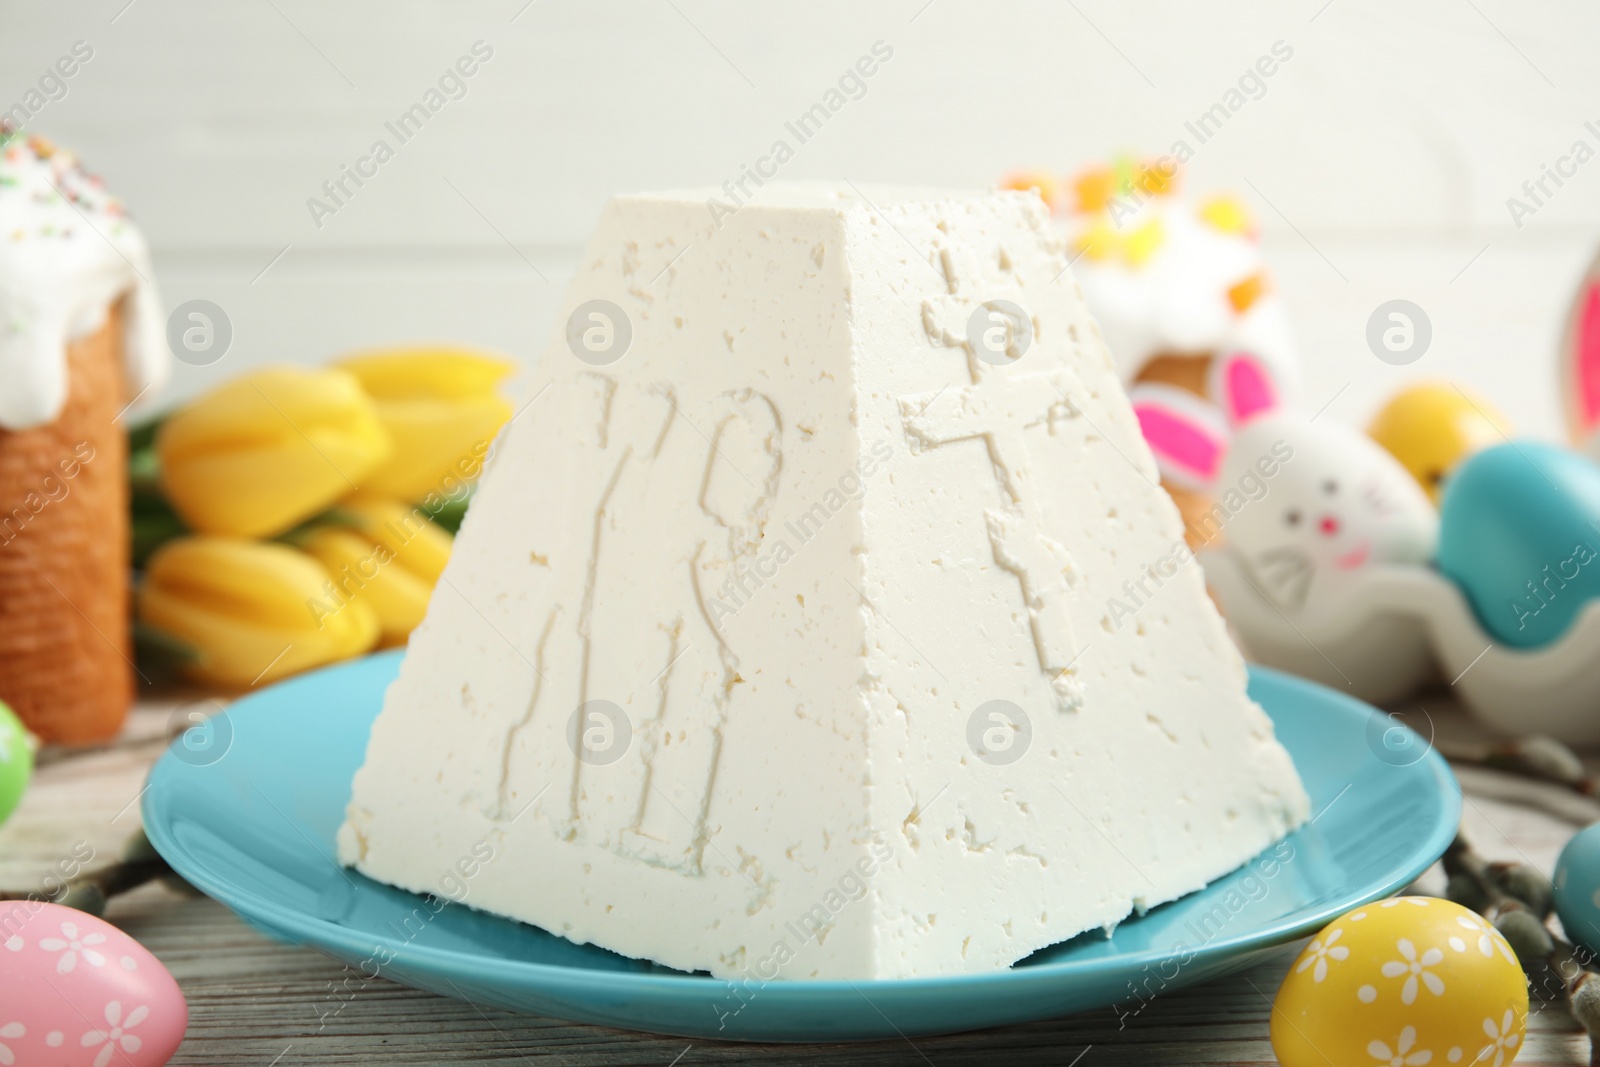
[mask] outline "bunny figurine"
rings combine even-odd
[[[1216,362],[1210,394],[1219,399],[1220,412],[1152,385],[1133,389],[1132,402],[1164,476],[1180,484],[1209,484],[1217,501],[1207,519],[1206,542],[1225,531],[1227,548],[1251,586],[1280,610],[1298,612],[1314,609],[1351,587],[1351,573],[1373,564],[1422,564],[1431,559],[1438,539],[1438,515],[1414,479],[1389,453],[1355,430],[1282,408],[1270,367],[1247,353],[1235,352]]]
[[[1268,365],[1247,354],[1237,352],[1212,360],[1203,393],[1161,382],[1140,382],[1130,389],[1129,396],[1144,437],[1154,453],[1163,483],[1175,497],[1186,522],[1189,543],[1200,546],[1214,539],[1219,531],[1217,506],[1209,505],[1209,495],[1216,490],[1221,463],[1230,443],[1231,428],[1278,406],[1279,388]],[[1231,509],[1223,508],[1221,519]]]
[[[1438,515],[1418,484],[1392,456],[1359,431],[1330,422],[1315,422],[1298,412],[1275,412],[1254,420],[1237,431],[1220,472],[1223,485],[1245,477],[1260,457],[1286,448],[1292,451],[1272,485],[1269,497],[1240,510],[1228,527],[1229,544],[1252,573],[1262,592],[1281,608],[1292,611],[1323,603],[1351,588],[1351,573],[1373,564],[1425,564],[1432,558],[1438,541]]]
[[[1561,450],[1525,442],[1478,450],[1460,434],[1435,442],[1397,416],[1398,439],[1421,480],[1364,433],[1283,408],[1268,365],[1239,352],[1215,365],[1209,405],[1193,393],[1140,384],[1129,395],[1166,482],[1195,486],[1215,501],[1200,521],[1206,582],[1251,661],[1326,684],[1377,705],[1403,700],[1431,680],[1445,680],[1476,715],[1502,732],[1544,732],[1576,745],[1600,745],[1600,598],[1585,567],[1597,554],[1583,532],[1600,528],[1600,471]],[[1572,436],[1600,453],[1600,267],[1597,262],[1575,301],[1565,343]],[[1443,484],[1443,521],[1429,501],[1423,482]]]

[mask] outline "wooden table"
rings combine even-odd
[[[153,885],[113,901],[107,917],[141,941],[169,967],[188,998],[191,1016],[187,1039],[172,1063],[185,1065],[410,1064],[604,1064],[608,1065],[789,1064],[1045,1064],[1084,1067],[1167,1064],[1273,1064],[1268,1035],[1270,1000],[1298,946],[1288,946],[1242,973],[1160,996],[1123,1025],[1110,1009],[1040,1023],[948,1037],[812,1046],[739,1045],[650,1036],[485,1009],[376,980],[353,992],[341,990],[342,966],[310,949],[282,944],[256,933],[220,905]],[[118,748],[43,764],[19,812],[0,831],[0,879],[10,888],[34,886],[81,841],[96,850],[97,862],[113,860],[139,823],[138,795],[173,715],[195,695],[173,693],[140,704]],[[1492,858],[1521,859],[1548,870],[1574,828],[1573,822],[1505,798],[1506,780],[1480,771],[1461,775],[1468,794],[1464,825],[1479,850]],[[1519,1065],[1587,1064],[1588,1042],[1559,1005],[1536,1011]],[[1475,732],[1459,711],[1431,707],[1443,739]],[[1443,889],[1437,868],[1418,883],[1425,893]]]

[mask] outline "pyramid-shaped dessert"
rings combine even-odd
[[[438,589],[376,723],[339,842],[342,861],[386,883],[446,896],[634,957],[733,978],[873,978],[983,971],[1194,890],[1242,863],[1305,820],[1308,799],[1265,714],[1246,697],[1244,668],[1183,549],[1182,532],[1108,355],[1067,268],[1068,254],[1036,197],[770,186],[738,210],[703,193],[623,197],[610,203],[587,250],[524,408],[503,434]]]

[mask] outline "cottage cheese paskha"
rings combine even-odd
[[[1183,537],[1179,522],[1040,202],[1028,196],[767,186],[759,200],[714,223],[704,193],[619,197],[603,213],[531,387],[532,405],[507,429],[374,731],[339,840],[341,860],[384,882],[423,892],[463,885],[463,902],[632,956],[727,977],[859,979],[983,971],[1194,890],[1239,865],[1305,820],[1308,799],[1265,714],[1245,696],[1245,671],[1192,565],[1170,579],[1134,619],[1109,620],[1104,605]],[[494,852],[464,883],[455,872],[482,841]]]

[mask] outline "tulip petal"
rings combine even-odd
[[[174,508],[191,527],[203,533],[248,537],[276,535],[317,513],[342,496],[389,456],[393,447],[373,405],[354,377],[342,371],[277,367],[233,381],[182,408],[164,422],[156,440],[163,488]]]
[[[443,346],[414,346],[372,350],[356,354],[339,361],[340,368],[355,376],[369,395],[382,399],[421,399],[462,397],[489,393],[516,370],[516,364],[509,360],[466,349]]]
[[[432,494],[448,494],[462,484],[474,480],[481,472],[483,460],[497,433],[513,413],[509,402],[496,394],[445,401],[425,400],[375,401],[379,419],[394,446],[389,458],[359,481],[364,489],[410,501],[422,501]]]
[[[325,568],[312,558],[288,546],[200,537],[171,541],[153,556],[136,598],[140,622],[180,639],[196,649],[199,659],[185,669],[199,681],[240,687],[269,681],[371,650],[381,633],[377,617],[365,604],[342,604]]]
[[[349,524],[370,540],[383,545],[395,554],[401,566],[424,581],[431,587],[439,578],[452,550],[454,538],[450,533],[429,520],[416,506],[367,494],[357,494],[340,503],[339,512],[351,520]]]
[[[305,550],[320,561],[333,577],[334,584],[345,604],[361,603],[369,607],[376,616],[382,633],[381,642],[386,645],[402,643],[424,617],[431,591],[431,585],[405,569],[390,550],[347,530],[320,527],[305,538]]]
[[[495,392],[497,385],[515,369],[515,363],[468,350],[443,347],[413,347],[371,351],[343,360],[341,364],[374,399],[379,419],[395,447],[390,457],[359,482],[364,490],[418,502],[436,494],[452,494],[459,485],[477,478],[490,443],[512,413],[509,402]]]

